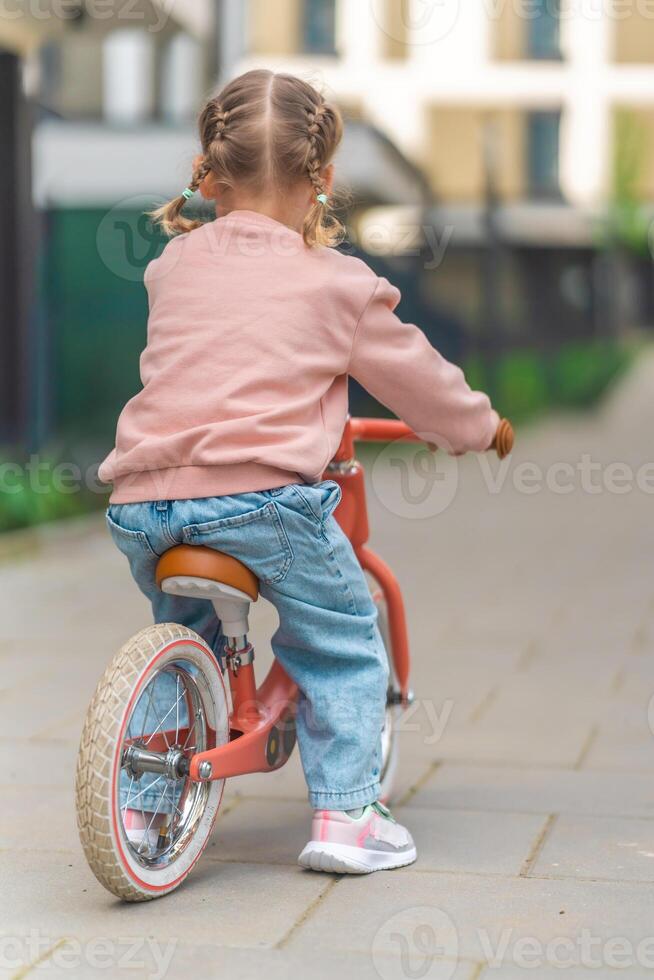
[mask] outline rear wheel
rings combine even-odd
[[[394,696],[396,685],[391,654],[390,637],[387,607],[382,592],[374,592],[373,597],[378,613],[378,624],[389,662],[389,683],[384,725],[382,732],[382,743],[380,776],[381,792],[380,798],[383,803],[388,803],[392,798],[399,757],[399,721],[401,714],[401,706],[396,703]]]
[[[87,713],[79,750],[76,783],[76,805],[80,837],[88,863],[99,881],[113,894],[128,901],[143,901],[169,893],[181,884],[195,864],[209,839],[221,801],[224,780],[200,782],[189,779],[188,766],[191,755],[228,742],[228,703],[220,669],[213,652],[195,632],[176,624],[163,624],[143,629],[118,652],[100,681]]]

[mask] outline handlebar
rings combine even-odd
[[[349,433],[351,441],[396,441],[419,442],[424,441],[407,425],[398,419],[368,418],[350,418],[349,423]],[[503,459],[512,451],[514,444],[514,431],[510,422],[506,419],[501,419],[494,439],[489,449],[495,450],[499,458]],[[348,458],[346,449],[343,457],[340,452],[337,458]]]
[[[494,439],[490,448],[495,450],[500,460],[505,458],[513,449],[515,440],[515,436],[513,428],[511,424],[506,418],[501,419]]]
[[[351,418],[349,421],[352,438],[356,441],[421,441],[409,426],[397,419],[372,418]]]

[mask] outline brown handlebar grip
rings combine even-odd
[[[490,448],[496,450],[499,459],[503,459],[512,451],[514,444],[514,431],[510,422],[506,419],[501,419],[492,444]]]

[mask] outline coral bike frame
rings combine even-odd
[[[226,649],[227,671],[231,693],[230,738],[226,744],[218,745],[209,738],[209,748],[182,761],[191,778],[197,780],[214,780],[249,773],[277,770],[287,761],[295,742],[295,718],[298,689],[276,658],[260,688],[256,686],[252,648],[246,637]],[[362,567],[376,582],[385,601],[388,619],[389,655],[396,689],[391,692],[394,702],[405,706],[410,700],[409,683],[410,659],[405,608],[399,584],[388,565],[368,547],[369,530],[363,465],[355,457],[355,442],[360,441],[422,441],[408,426],[398,420],[354,418],[347,421],[340,446],[324,475],[341,485],[342,498],[335,512],[335,518],[350,541]],[[493,448],[502,456],[509,452],[514,441],[510,424],[503,419]],[[177,733],[162,732],[149,741],[149,748],[161,757]]]

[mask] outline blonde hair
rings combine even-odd
[[[341,224],[330,210],[329,205],[318,200],[318,195],[327,195],[322,172],[331,161],[342,137],[343,124],[340,114],[313,86],[295,76],[263,70],[252,70],[234,79],[206,104],[199,117],[199,129],[203,155],[194,170],[188,188],[195,192],[207,175],[212,174],[219,186],[288,187],[305,178],[310,182],[314,192],[314,201],[304,221],[303,238],[308,246],[320,245],[334,246],[342,240],[344,232]],[[182,194],[150,214],[168,236],[191,231],[203,222],[184,218],[181,213],[188,199]]]

